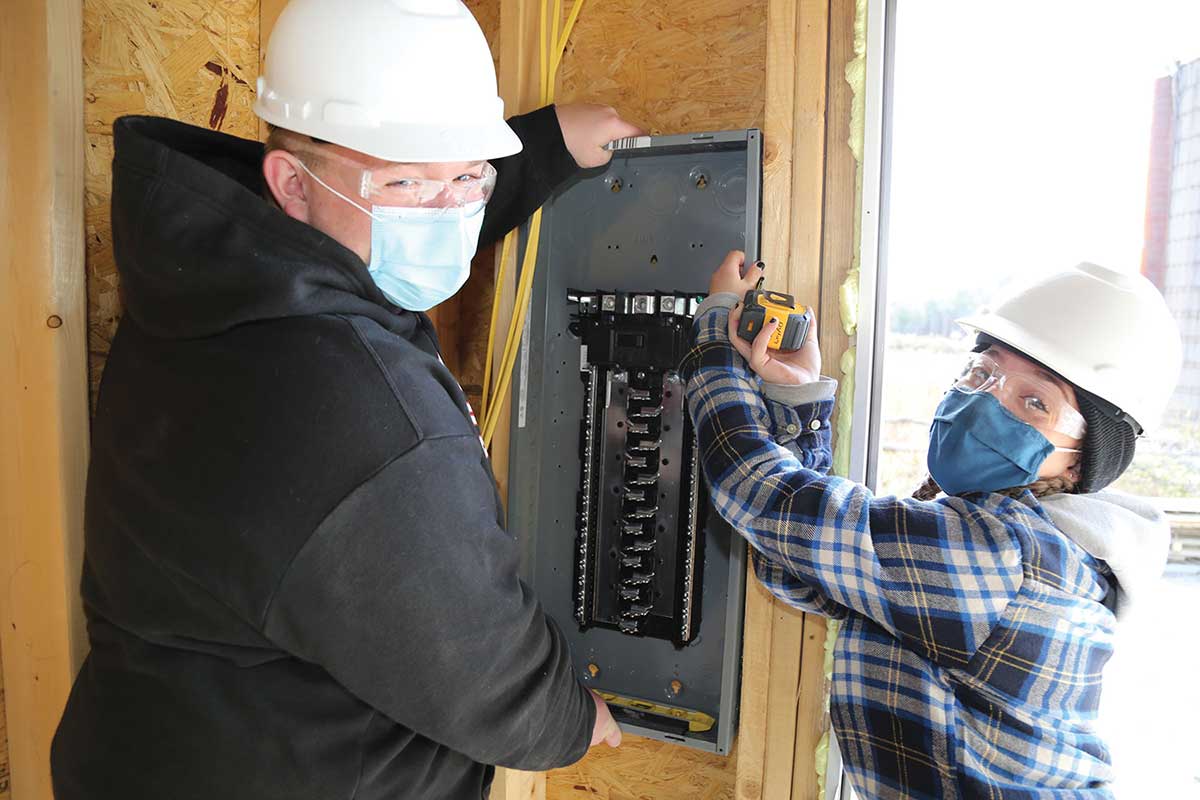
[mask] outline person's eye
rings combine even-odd
[[[388,188],[394,188],[409,189],[414,187],[417,185],[417,181],[410,179],[398,179],[387,183]]]
[[[1048,410],[1047,406],[1043,401],[1043,400],[1035,395],[1029,395],[1023,398],[1024,403],[1027,409],[1043,414],[1047,414]]]
[[[481,180],[480,176],[469,174],[461,174],[453,180],[457,183],[468,184]]]
[[[990,375],[988,371],[978,366],[973,366],[965,370],[961,378],[961,382],[972,387],[977,387],[986,382]]]

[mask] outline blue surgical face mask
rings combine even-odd
[[[1045,460],[1056,448],[1043,434],[1005,409],[996,397],[987,392],[966,393],[951,389],[938,406],[930,431],[930,442],[927,461],[930,474],[946,493],[952,495],[972,491],[994,491],[1027,485],[1037,480],[1038,472]]]
[[[407,208],[372,206],[371,257],[368,271],[379,288],[393,303],[407,310],[425,311],[455,294],[469,278],[471,260],[475,253],[484,216],[482,200],[460,208],[446,209]]]
[[[478,201],[460,207],[444,208],[411,208],[387,206],[372,206],[370,211],[328,185],[300,161],[303,169],[319,184],[346,202],[371,217],[371,255],[368,272],[383,294],[398,307],[413,311],[425,311],[449,298],[459,290],[469,277],[471,260],[475,254],[484,216],[484,201]]]

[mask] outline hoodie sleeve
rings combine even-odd
[[[509,118],[508,123],[523,143],[522,151],[514,155],[491,161],[497,172],[497,182],[492,197],[488,202],[479,242],[481,247],[495,242],[522,223],[548,199],[553,190],[580,170],[564,143],[554,106],[550,105],[527,114]]]
[[[493,492],[484,469],[447,471],[446,465],[480,459],[480,443],[473,435],[427,439],[399,457],[344,499],[318,528],[290,566],[265,617],[264,631],[278,646],[325,669],[348,690],[386,716],[425,737],[483,763],[529,770],[544,770],[574,763],[587,751],[595,715],[594,701],[575,676],[566,640],[518,576],[518,553],[515,541],[496,524]]]

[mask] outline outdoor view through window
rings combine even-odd
[[[890,212],[886,243],[887,338],[883,356],[883,413],[878,457],[878,491],[906,495],[913,491],[926,475],[925,458],[931,413],[961,368],[972,342],[953,320],[992,303],[1016,285],[1085,260],[1122,270],[1141,271],[1161,289],[1181,329],[1186,360],[1166,423],[1139,442],[1133,465],[1113,488],[1158,498],[1168,511],[1191,513],[1192,538],[1200,515],[1200,1],[1150,0],[1141,4],[1031,1],[999,4],[923,1],[897,3],[890,156]],[[1188,518],[1176,526],[1174,549],[1163,586],[1122,631],[1107,671],[1100,725],[1110,738],[1121,798],[1200,798],[1200,554],[1195,538],[1188,540]]]

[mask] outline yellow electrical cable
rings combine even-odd
[[[479,413],[479,419],[484,421],[489,405],[489,393],[492,370],[492,356],[499,306],[498,293],[494,295],[490,314],[484,371]],[[495,287],[502,287],[513,237],[510,233],[504,237],[501,251],[500,262],[495,281]]]
[[[540,207],[532,217],[514,304],[514,312],[510,322],[495,384],[492,384],[491,367],[492,349],[494,345],[498,303],[494,301],[490,325],[481,414],[483,420],[481,430],[485,446],[489,446],[499,421],[503,398],[508,392],[529,305],[537,253],[540,238],[541,212]],[[547,43],[547,0],[540,0],[539,39],[539,73],[541,104],[546,105],[553,101],[557,74],[571,32],[585,0],[577,0],[573,3],[561,36],[556,36],[561,15],[560,0],[554,0],[555,17],[551,32],[551,40]],[[508,253],[517,235],[515,230],[506,237],[502,250],[496,285],[501,286]]]
[[[561,0],[554,0],[551,18],[551,25],[550,42],[552,46],[557,46],[559,39],[559,32],[561,21]],[[551,75],[557,74],[553,67],[553,60],[551,57],[550,71]],[[548,90],[548,94],[553,94],[552,83]]]
[[[552,43],[548,42],[547,35],[547,19],[546,0],[541,0],[540,4],[539,25],[539,95],[543,102],[547,93],[548,77],[548,60],[546,56],[549,47]]]
[[[577,0],[573,4],[566,23],[564,27],[561,39],[556,43],[557,47],[556,54],[551,63],[550,69],[552,74],[557,74],[568,40],[584,3],[584,0]]]
[[[520,347],[520,342],[530,298],[532,281],[526,281],[523,274],[513,308],[518,311],[514,315],[495,388],[494,398],[482,432],[485,444],[489,446],[501,416],[502,399],[508,392],[515,363]],[[530,233],[526,247],[526,262],[522,269],[530,271],[534,268],[528,254],[533,253],[535,259],[540,236],[541,209],[539,208],[531,220]]]

